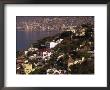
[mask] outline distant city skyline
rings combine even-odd
[[[33,31],[31,30],[61,30],[63,26],[64,27],[71,26],[75,26],[88,23],[93,24],[94,24],[94,16],[17,16],[16,18],[16,22],[17,30],[20,29],[29,30]]]

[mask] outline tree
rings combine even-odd
[[[44,68],[39,68],[35,69],[36,70],[30,73],[31,74],[46,74],[46,69]]]

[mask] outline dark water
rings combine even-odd
[[[39,40],[45,37],[49,36],[53,36],[58,33],[60,32],[55,30],[56,31],[47,32],[49,31],[23,31],[17,30],[16,35],[16,49],[17,51],[21,51],[29,48],[31,44],[37,42],[37,40]]]

